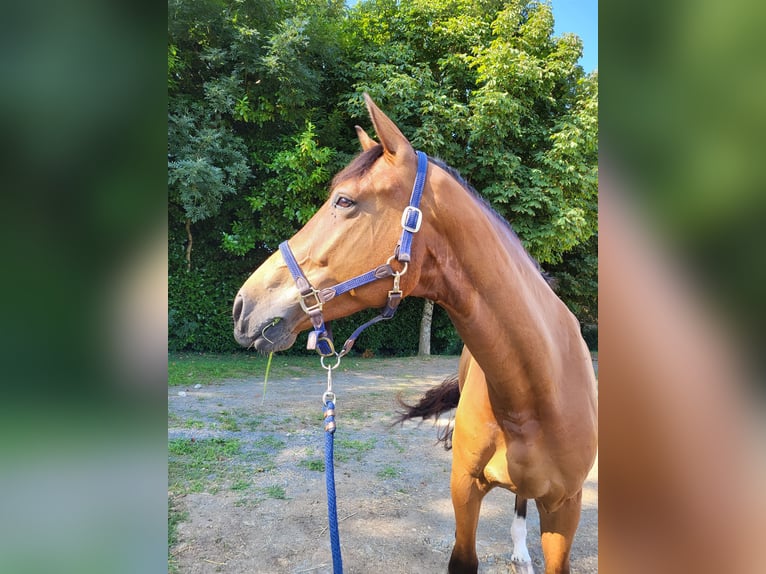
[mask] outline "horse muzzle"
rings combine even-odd
[[[292,313],[280,314],[264,317],[259,314],[260,309],[245,295],[240,291],[236,296],[233,308],[234,332],[234,338],[242,346],[248,348],[252,347],[259,351],[266,352],[286,350],[294,344],[298,331],[294,329],[294,320],[290,320]]]

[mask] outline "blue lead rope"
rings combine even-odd
[[[334,472],[334,434],[336,426],[334,419],[334,412],[335,406],[333,400],[326,400],[324,408],[325,434],[325,467],[328,513],[328,518],[333,564],[333,574],[342,574],[343,571],[338,522]]]

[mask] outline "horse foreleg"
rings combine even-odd
[[[453,466],[451,478],[451,493],[456,522],[455,543],[449,563],[448,572],[452,574],[475,574],[478,569],[478,559],[475,546],[477,528],[481,503],[486,491],[482,486],[478,479],[470,475],[453,462]]]
[[[568,574],[570,570],[570,552],[573,540],[580,518],[582,490],[566,501],[554,512],[546,512],[541,504],[537,504],[540,517],[541,540],[545,564],[545,574]]]
[[[516,496],[514,514],[514,518],[511,527],[511,536],[513,544],[513,550],[511,559],[514,570],[516,574],[534,574],[534,572],[526,542],[527,534],[526,520],[527,504],[527,499]]]

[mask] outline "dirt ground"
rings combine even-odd
[[[327,382],[319,365],[315,374],[270,380],[262,403],[262,374],[254,374],[253,379],[227,381],[198,388],[169,388],[169,439],[238,438],[244,450],[267,441],[275,446],[271,465],[246,471],[248,484],[244,490],[225,485],[213,492],[190,493],[175,498],[176,509],[187,514],[179,525],[172,555],[181,574],[226,573],[332,573],[327,523],[324,472],[313,470],[307,461],[323,459],[321,397]],[[399,393],[410,402],[457,370],[456,356],[375,360],[372,370],[360,359],[350,359],[333,378],[337,401],[336,465],[335,469],[344,571],[349,574],[412,573],[445,573],[454,537],[454,522],[449,489],[451,453],[436,445],[436,430],[430,422],[391,427],[396,410],[395,395]],[[511,572],[510,528],[514,502],[513,494],[497,488],[484,499],[477,538],[481,574]],[[598,540],[597,535],[598,472],[596,463],[584,487],[582,517],[572,554],[572,572],[582,574],[597,573]],[[528,506],[528,544],[537,573],[542,571],[538,516],[534,504]],[[227,413],[230,431],[221,422],[221,413]],[[276,490],[278,497],[262,495]],[[190,420],[205,422],[191,426]]]

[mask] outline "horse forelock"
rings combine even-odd
[[[369,149],[364,151],[353,159],[351,163],[347,166],[334,177],[331,183],[330,189],[334,188],[343,182],[352,179],[359,178],[369,172],[373,165],[383,154],[384,149],[380,143]]]

